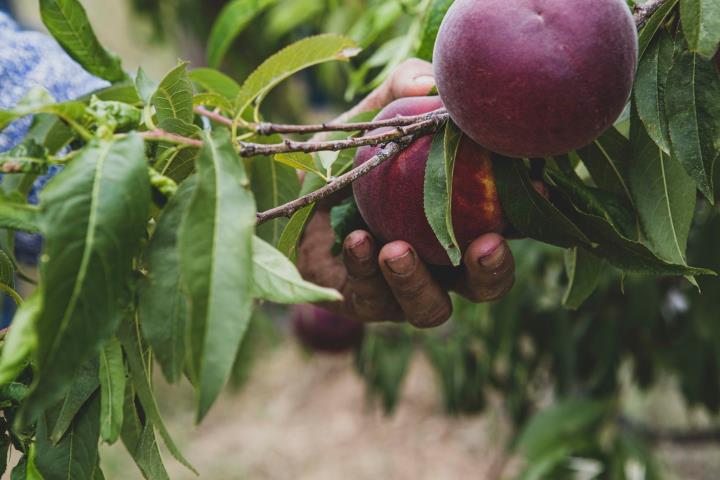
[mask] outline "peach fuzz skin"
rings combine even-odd
[[[423,196],[425,169],[433,137],[429,135],[417,139],[405,150],[354,183],[353,190],[360,212],[371,232],[384,242],[403,240],[411,244],[423,260],[432,265],[450,265],[449,258],[433,232],[425,216]],[[471,242],[481,235],[492,232],[501,233],[507,225],[503,215],[496,187],[492,166],[491,153],[465,136],[461,141],[456,159],[453,181],[452,216],[455,234],[463,253]],[[375,120],[389,119],[398,116],[420,115],[442,108],[443,104],[439,97],[412,97],[395,100],[379,113]],[[359,166],[379,152],[379,147],[364,147],[359,149],[355,159],[355,166]],[[371,133],[381,133],[384,129],[380,129]]]
[[[513,157],[541,157],[563,154],[591,143],[616,120],[627,103],[635,76],[638,52],[637,30],[632,15],[624,0],[456,0],[443,20],[435,46],[433,61],[438,91],[451,117],[459,127],[475,141],[494,152]]]

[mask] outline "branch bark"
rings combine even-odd
[[[406,126],[398,126],[389,132],[379,134],[350,138],[342,140],[317,142],[310,141],[306,142],[286,140],[280,144],[263,144],[243,142],[239,142],[239,154],[244,157],[249,157],[261,155],[266,156],[284,153],[301,152],[310,153],[322,151],[335,151],[371,145],[381,145],[411,135],[417,134],[417,136],[435,131],[450,118],[447,113],[440,113],[429,118]]]
[[[642,28],[644,25],[655,12],[669,0],[650,0],[645,3],[641,5],[636,5],[634,8],[634,17],[636,25],[638,29]]]
[[[447,112],[444,108],[428,113],[415,116],[399,116],[389,119],[377,121],[346,123],[337,123],[329,122],[317,124],[298,125],[294,124],[280,124],[268,122],[250,125],[256,134],[266,136],[277,134],[310,134],[324,132],[344,132],[368,131],[386,127],[395,127],[408,126],[440,116],[447,116]],[[193,109],[196,113],[220,124],[232,127],[232,120],[219,113],[198,106]]]
[[[348,132],[359,131],[368,131],[380,128],[389,127],[397,127],[408,126],[439,117],[443,117],[447,118],[447,112],[444,108],[426,114],[414,116],[399,116],[389,119],[377,121],[348,123],[327,123],[304,125],[295,125],[268,123],[261,123],[254,126],[256,132],[261,135],[284,134],[307,134],[323,132],[331,132],[344,131]]]

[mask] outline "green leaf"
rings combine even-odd
[[[315,204],[311,204],[295,212],[290,219],[282,233],[278,243],[278,250],[295,263],[297,255],[297,245],[304,232],[306,226],[313,214],[315,209]]]
[[[335,60],[342,61],[347,61],[358,53],[355,43],[347,38],[331,34],[326,34],[303,39],[287,47],[269,58],[254,71],[244,82],[235,100],[235,109],[238,116],[242,115],[246,108],[255,100],[263,97],[278,84],[293,74],[303,69],[317,64]]]
[[[673,39],[667,31],[661,30],[655,37],[646,54],[640,62],[634,89],[634,99],[638,115],[644,124],[647,132],[653,140],[666,154],[670,154],[670,143],[665,106],[665,90],[669,68],[672,64],[673,48]]]
[[[278,303],[290,304],[309,303],[327,301],[342,301],[342,296],[336,290],[317,286],[304,280],[291,261],[268,243],[256,236],[253,240],[254,288],[255,297]]]
[[[566,247],[570,247],[582,245],[588,246],[592,243],[587,236],[566,216],[533,188],[530,178],[522,160],[512,159],[495,155],[493,165],[498,191],[503,209],[511,224],[523,235],[549,244]]]
[[[98,40],[90,24],[86,13],[81,3],[77,0],[40,0],[40,12],[43,22],[50,32],[69,55],[91,74],[112,82],[117,82],[126,78],[118,57],[105,50]]]
[[[36,142],[32,139],[26,139],[24,143],[20,144],[8,151],[0,153],[0,174],[3,173],[25,173],[38,175],[46,173],[48,168],[48,152],[46,148]]]
[[[637,213],[647,239],[655,252],[662,258],[673,263],[685,265],[687,240],[695,211],[696,199],[696,191],[695,184],[679,163],[664,152],[651,140],[637,116],[633,113],[631,124],[632,155],[633,161],[629,163],[628,179]]]
[[[715,275],[713,271],[701,268],[690,267],[665,261],[652,252],[645,244],[625,237],[605,218],[582,210],[571,204],[570,208],[564,212],[571,216],[578,226],[592,241],[592,245],[588,250],[595,255],[606,260],[613,265],[627,273],[659,275]]]
[[[98,445],[100,425],[99,418],[99,395],[95,394],[81,409],[63,438],[59,443],[53,444],[49,439],[49,425],[53,424],[59,412],[57,407],[50,410],[41,415],[37,423],[36,458],[36,465],[44,480],[79,480],[84,479],[93,480],[98,464]]]
[[[4,340],[3,347],[0,353],[0,385],[5,385],[13,381],[28,364],[30,355],[37,345],[36,322],[42,310],[42,302],[43,296],[42,287],[37,290],[22,304],[13,317],[12,326]]]
[[[12,259],[4,250],[0,249],[0,284],[4,285],[8,287],[13,288],[15,284],[15,267],[14,263]]]
[[[285,165],[277,163],[271,157],[257,157],[252,160],[249,171],[258,211],[264,211],[281,205],[293,200],[299,196],[300,184],[296,170]],[[257,227],[257,235],[275,246],[279,240],[282,232],[288,222],[287,218],[278,218],[265,223]]]
[[[236,81],[220,71],[209,68],[199,68],[189,72],[189,79],[203,88],[206,92],[217,94],[221,96],[230,102],[234,100],[239,92],[240,87]]]
[[[23,383],[17,382],[12,382],[1,387],[0,388],[0,399],[3,401],[8,401],[16,403],[20,403],[26,398],[29,393],[29,387]],[[2,448],[0,445],[0,449]]]
[[[605,261],[599,258],[582,248],[577,247],[565,251],[565,265],[568,278],[568,285],[563,298],[563,304],[566,308],[574,310],[578,309],[593,293],[597,287],[602,273],[606,265]]]
[[[68,144],[73,138],[75,134],[71,128],[55,116],[48,114],[38,114],[33,116],[33,123],[25,138],[25,142],[34,142],[44,147],[49,154],[55,154]]]
[[[188,177],[194,171],[194,163],[198,153],[199,149],[192,147],[177,148],[168,144],[160,144],[156,163],[155,167],[161,174],[169,177],[179,183]],[[172,133],[191,138],[200,138],[201,130],[193,124],[178,119],[168,118],[159,123],[158,127],[167,132]]]
[[[235,114],[232,103],[222,96],[215,93],[200,93],[193,96],[193,105],[207,107],[213,110],[218,107],[222,112],[231,115]]]
[[[363,11],[361,15],[348,31],[347,36],[357,42],[363,48],[371,46],[381,35],[394,27],[402,16],[404,12],[403,4],[395,1],[388,2],[376,2],[369,4]]]
[[[455,159],[463,134],[454,124],[448,122],[442,132],[439,132],[434,136],[426,166],[424,181],[424,211],[430,225],[438,240],[445,250],[451,262],[455,267],[460,265],[462,254],[454,233],[452,221],[452,188]]]
[[[170,480],[166,471],[158,448],[152,423],[148,421],[141,422],[136,401],[135,391],[128,382],[125,394],[123,420],[121,435],[123,443],[145,478],[149,480]]]
[[[540,480],[552,478],[557,474],[557,469],[563,466],[573,454],[573,450],[585,446],[588,442],[580,443],[573,446],[565,445],[544,453],[541,459],[538,459],[531,462],[526,462],[528,464],[516,480]]]
[[[428,61],[432,61],[434,47],[436,39],[441,23],[454,0],[431,0],[424,17],[420,37],[420,42],[416,52],[416,57]]]
[[[120,342],[114,336],[103,348],[100,353],[99,375],[101,396],[101,408],[100,412],[101,426],[101,438],[110,445],[118,439],[123,422],[123,413],[126,378],[122,349]]]
[[[554,169],[547,169],[547,174],[563,191],[580,210],[603,218],[624,237],[634,239],[638,237],[638,227],[637,220],[629,202],[624,201],[624,198],[609,192],[588,186],[577,177]]]
[[[545,410],[541,411],[533,416],[520,434],[517,443],[517,447],[530,462],[540,460],[548,454],[560,448],[576,449],[578,445],[592,441],[593,436],[599,434],[599,428],[604,420],[611,412],[609,403],[604,401],[574,399],[562,401]]]
[[[647,22],[640,32],[638,37],[639,43],[639,59],[642,59],[646,50],[650,44],[659,28],[663,25],[674,8],[678,3],[679,0],[669,0],[660,6]]]
[[[208,63],[215,68],[219,67],[227,51],[237,37],[252,20],[256,16],[269,6],[275,3],[275,0],[234,0],[225,5],[213,24],[208,40],[207,51]]]
[[[707,59],[711,59],[716,54],[720,40],[720,4],[715,0],[680,0],[680,7],[681,19],[684,32],[691,50]]]
[[[74,377],[70,390],[65,396],[58,411],[54,421],[48,424],[49,438],[53,444],[57,444],[65,435],[82,407],[99,387],[98,372],[98,364],[97,359],[92,359],[84,363]]]
[[[713,170],[718,150],[716,143],[720,137],[720,79],[715,62],[702,59],[696,54],[683,49],[677,49],[674,62],[669,71],[665,93],[665,100],[671,144],[671,155],[682,164],[699,189],[712,204],[714,200],[713,189]],[[682,42],[682,35],[678,41]]]
[[[197,178],[191,177],[180,185],[179,189],[171,199],[158,219],[157,226],[145,253],[148,275],[139,291],[139,316],[143,334],[169,382],[180,380],[185,362],[185,334],[189,309],[186,297],[181,287],[178,242],[178,232],[182,217],[186,210],[195,188]]]
[[[149,376],[150,372],[149,358],[145,354],[146,349],[141,340],[139,326],[134,318],[128,318],[121,323],[117,335],[124,349],[130,373],[131,382],[135,389],[147,419],[147,423],[157,429],[171,455],[183,465],[197,475],[197,471],[185,458],[175,444],[161,417],[157,403],[153,393]],[[127,445],[132,438],[123,426],[123,442]],[[123,418],[133,420],[125,412]],[[134,401],[126,401],[125,405],[134,404]],[[128,448],[132,455],[134,449]],[[141,469],[145,472],[142,465]]]
[[[293,31],[313,22],[316,18],[321,17],[326,11],[326,6],[323,2],[319,2],[315,0],[284,0],[280,5],[270,11],[267,18],[264,22],[264,34],[270,42],[274,41],[285,35],[289,34]]]
[[[32,419],[44,408],[60,397],[78,367],[99,352],[100,348],[111,336],[123,315],[124,301],[129,300],[129,281],[134,259],[144,235],[150,201],[150,189],[144,143],[139,136],[132,134],[116,142],[94,140],[57,176],[50,182],[41,195],[41,217],[45,239],[42,261],[43,281],[52,286],[43,290],[43,310],[37,322],[38,343],[37,356],[38,373],[34,390],[26,405],[26,419]]]
[[[150,104],[154,94],[157,90],[158,86],[145,72],[141,67],[139,67],[137,73],[135,81],[135,87],[140,98],[145,105]]]
[[[128,79],[123,81],[95,91],[81,97],[80,100],[87,101],[91,99],[94,96],[103,101],[113,101],[125,103],[139,107],[145,102],[139,95],[136,84],[130,79]],[[152,91],[148,92],[149,96],[154,92],[155,88],[153,87]]]
[[[151,99],[152,106],[155,106],[158,123],[160,123],[167,119],[174,119],[179,120],[188,124],[192,124],[193,118],[193,87],[191,82],[187,73],[187,62],[182,62],[165,76],[158,86]],[[165,130],[175,134],[170,130]]]
[[[218,395],[227,379],[252,311],[252,241],[256,216],[255,203],[242,162],[233,148],[229,133],[225,130],[218,130],[212,136],[205,134],[204,143],[197,160],[198,179],[196,188],[180,227],[179,240],[181,275],[189,296],[191,306],[189,356],[192,361],[189,367],[196,382],[199,396],[197,419],[202,419]]]
[[[39,217],[39,212],[37,207],[30,205],[17,203],[6,200],[0,196],[0,228],[5,228],[13,230],[18,230],[30,232],[40,232]]]
[[[616,128],[612,127],[591,144],[577,151],[578,155],[590,173],[596,185],[602,189],[625,197],[629,201],[633,200],[625,179],[627,175],[626,171],[630,160],[630,143]]]
[[[332,207],[330,211],[330,225],[335,235],[335,241],[332,248],[332,255],[339,255],[342,251],[344,241],[349,234],[358,229],[368,229],[361,216],[354,197],[351,195],[338,204]]]
[[[294,152],[288,153],[278,154],[273,157],[275,161],[296,169],[314,173],[319,176],[324,177],[324,173],[317,168],[312,155],[302,152]]]
[[[44,480],[43,475],[38,470],[36,463],[37,449],[35,444],[30,444],[27,454],[24,455],[13,469],[11,473],[11,480]]]
[[[73,122],[81,120],[85,114],[86,107],[84,103],[79,101],[72,101],[57,103],[47,90],[41,87],[32,87],[19,103],[11,110],[0,110],[0,130],[4,129],[9,123],[21,117],[42,113],[51,114],[59,117],[69,122]]]

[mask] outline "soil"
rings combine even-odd
[[[262,358],[242,391],[223,395],[200,426],[193,428],[193,400],[190,388],[157,384],[158,397],[169,428],[181,449],[200,472],[200,478],[224,480],[244,479],[257,480],[365,480],[374,479],[411,480],[453,480],[458,479],[491,480],[512,477],[518,464],[507,457],[503,448],[509,438],[509,426],[502,414],[502,405],[496,400],[484,416],[450,417],[444,414],[432,370],[423,356],[415,357],[404,386],[402,398],[395,414],[389,417],[367,402],[363,383],[355,373],[350,355],[307,355],[292,343],[286,342]],[[715,480],[720,477],[720,449],[712,445],[661,445],[656,453],[665,466],[668,480]],[[140,475],[120,443],[102,450],[103,466],[107,479],[141,479]],[[684,416],[670,408],[668,386],[656,394],[664,399],[660,403],[650,395],[636,402],[633,409]],[[184,480],[197,478],[164,452],[170,478]]]

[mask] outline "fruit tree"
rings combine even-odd
[[[344,301],[339,291],[304,279],[295,263],[304,232],[320,205],[334,204],[329,217],[340,244],[356,228],[368,228],[380,242],[407,240],[438,277],[463,270],[463,254],[477,235],[493,232],[515,239],[516,287],[491,306],[454,297],[452,320],[434,330],[388,322],[369,327],[309,306],[295,307],[295,331],[308,348],[334,351],[354,348],[358,371],[387,410],[392,412],[412,352],[423,350],[435,368],[448,413],[483,412],[491,395],[499,396],[516,432],[508,449],[522,456],[522,478],[575,478],[579,458],[597,465],[604,478],[661,478],[648,442],[674,435],[630,419],[623,408],[623,373],[634,386],[651,387],[661,375],[673,375],[686,402],[715,414],[720,410],[720,332],[717,321],[720,220],[720,65],[720,3],[715,0],[401,0],[356,2],[228,1],[220,10],[207,38],[209,63],[230,73],[245,50],[232,48],[234,39],[254,27],[252,42],[284,45],[243,78],[181,62],[161,79],[123,69],[122,60],[101,46],[79,0],[39,0],[44,25],[72,59],[109,86],[84,97],[58,103],[45,89],[35,87],[12,109],[0,110],[0,129],[32,115],[32,126],[20,145],[0,154],[0,286],[18,305],[0,351],[0,458],[12,447],[22,456],[11,478],[103,479],[97,445],[122,441],[146,478],[167,478],[157,436],[175,460],[194,470],[165,427],[153,393],[152,372],[157,367],[170,384],[187,379],[195,389],[197,422],[202,421],[251,348],[263,304],[328,306]],[[282,82],[302,71],[314,88],[351,101],[379,85],[400,62],[413,56],[433,63],[437,85],[424,96],[397,100],[384,109],[341,121],[282,123],[284,101],[265,108]],[[40,233],[44,239],[39,278],[26,274],[13,254],[17,232]],[[62,169],[42,191],[37,206],[27,199],[34,180],[58,165]],[[24,299],[15,289],[16,277],[36,283],[35,291]],[[318,20],[336,8],[351,11],[331,26]],[[292,7],[303,26],[277,14]],[[275,19],[266,30],[261,24],[268,11]]]

